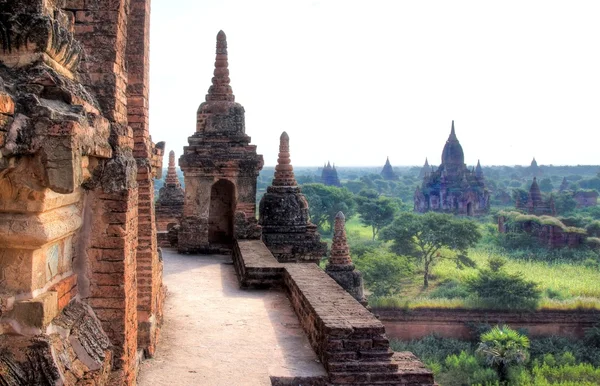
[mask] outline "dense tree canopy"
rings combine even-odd
[[[341,211],[345,214],[346,218],[350,218],[354,214],[355,204],[354,197],[351,192],[346,189],[333,186],[328,186],[318,183],[306,184],[302,186],[302,191],[306,198],[309,204],[309,212],[311,221],[317,225],[322,231],[327,224],[329,230],[333,229],[334,220],[337,213]]]
[[[420,263],[424,271],[423,284],[427,288],[430,270],[435,263],[441,259],[445,258],[454,260],[460,266],[474,266],[473,262],[467,256],[467,250],[476,244],[480,238],[481,234],[476,223],[470,220],[456,218],[451,215],[431,212],[421,215],[407,212],[403,212],[387,227],[381,231],[380,238],[387,241],[392,241],[392,250],[398,254],[411,256]],[[449,253],[442,254],[441,248],[449,249]]]
[[[372,239],[374,240],[380,230],[391,223],[398,208],[396,201],[387,197],[381,196],[376,192],[372,190],[362,190],[356,197],[357,207],[357,211],[360,215],[360,219],[363,224],[371,227],[372,231]]]

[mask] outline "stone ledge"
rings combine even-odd
[[[384,326],[378,319],[315,264],[282,264],[277,261],[262,241],[256,240],[239,240],[234,243],[233,258],[235,268],[242,286],[270,286],[283,285],[287,292],[292,306],[315,352],[329,373],[328,385],[407,385],[422,386],[434,384],[433,374],[411,353],[395,353],[390,350]],[[281,378],[274,377],[271,383],[275,385],[321,385],[320,380],[311,380],[309,384],[305,380]]]
[[[238,240],[234,242],[233,253],[233,260],[235,269],[241,284],[244,287],[261,287],[278,286],[283,283],[283,265],[276,260],[262,241],[258,240]]]

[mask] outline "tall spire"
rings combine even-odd
[[[217,34],[216,53],[214,76],[212,79],[212,84],[206,96],[206,101],[227,101],[231,102],[235,101],[235,97],[233,94],[230,84],[228,65],[227,43],[225,34],[222,30]]]
[[[288,134],[284,131],[280,137],[280,141],[278,159],[278,163],[275,168],[274,178],[272,182],[272,186],[296,186],[297,184],[294,176],[293,169],[291,162],[289,148],[289,138]]]
[[[480,160],[478,160],[477,165],[475,171],[476,177],[480,178],[483,177],[483,171],[480,162]]]
[[[451,132],[449,137],[448,141],[458,141],[455,131],[454,120],[452,120]]]
[[[335,217],[334,230],[330,255],[329,264],[336,266],[343,266],[352,265],[352,261],[350,256],[345,227],[345,217],[344,215],[340,210]]]
[[[424,167],[429,167],[428,159],[427,156],[425,162]]]
[[[442,165],[447,166],[451,165],[454,167],[462,167],[464,164],[464,153],[462,147],[459,142],[456,135],[455,130],[454,121],[452,121],[451,132],[449,137],[444,147],[442,154]]]
[[[169,161],[167,174],[165,178],[165,184],[168,185],[174,185],[178,187],[181,185],[177,176],[175,162],[175,154],[173,150],[171,150],[169,154]]]

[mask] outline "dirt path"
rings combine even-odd
[[[233,266],[224,263],[229,257],[212,255],[208,256],[181,255],[169,250],[163,250],[164,266],[164,282],[168,289],[164,313],[164,321],[155,357],[142,363],[137,385],[146,386],[170,385],[270,385],[269,376],[297,377],[326,374],[317,359],[284,293],[277,290],[240,290]]]

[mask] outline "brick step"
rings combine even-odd
[[[433,374],[429,371],[427,372],[400,371],[389,373],[375,373],[363,372],[359,373],[349,372],[329,372],[331,385],[372,385],[383,386],[387,385],[402,386],[430,386],[434,385]]]
[[[319,376],[305,377],[301,376],[297,377],[281,376],[270,376],[271,386],[328,386],[327,377],[325,376]]]
[[[333,362],[328,362],[327,365],[328,371],[333,372],[356,373],[392,373],[398,371],[398,364],[393,361],[362,361],[357,361]]]
[[[394,350],[388,349],[386,350],[381,350],[373,351],[375,350],[367,351],[360,351],[359,355],[361,361],[385,361],[390,360],[394,354]]]
[[[361,351],[357,353],[356,351],[335,351],[326,353],[327,361],[330,362],[351,361],[355,361],[359,360],[363,362],[385,362],[390,360],[394,353],[391,349],[386,350],[377,350]]]

